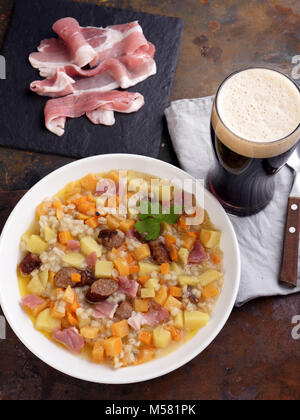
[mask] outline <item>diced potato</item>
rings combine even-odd
[[[83,317],[83,315],[81,314],[77,316],[78,320],[78,324],[80,329],[85,327],[89,325],[90,323],[90,318],[88,317]]]
[[[210,249],[215,247],[220,244],[221,233],[222,232],[203,229],[202,228],[200,235],[200,239],[202,243],[205,247]]]
[[[45,289],[45,288],[41,282],[39,276],[34,276],[31,280],[27,286],[29,292],[35,295],[40,296],[44,293]]]
[[[127,320],[122,320],[122,321],[112,324],[111,327],[112,334],[113,336],[123,338],[129,335],[130,330],[129,327]]]
[[[144,298],[154,298],[155,296],[155,290],[153,288],[149,289],[150,288],[142,288],[141,291],[141,297]]]
[[[119,337],[110,337],[112,338],[105,339],[104,342],[104,348],[106,356],[111,357],[119,356],[122,351],[122,339]]]
[[[190,312],[186,311],[184,313],[184,321],[185,327],[190,329],[192,330],[201,328],[207,325],[210,320],[210,316],[206,313],[198,311],[194,311]]]
[[[159,272],[160,270],[160,265],[152,264],[153,263],[140,262],[139,264],[140,270],[139,275],[140,273],[140,276],[152,274],[150,273],[154,272]]]
[[[172,339],[171,334],[170,332],[165,329],[161,326],[158,327],[153,330],[153,341],[154,345],[158,348],[165,348],[170,344]]]
[[[220,279],[222,275],[219,271],[211,269],[208,270],[199,276],[199,282],[202,287],[204,287],[211,283],[212,283]]]
[[[164,305],[166,301],[168,296],[167,291],[167,290],[163,285],[156,293],[154,300],[156,302],[162,306]]]
[[[162,231],[162,233],[167,234],[171,234],[173,233],[172,228],[173,227],[169,224],[165,222],[164,221],[161,225]]]
[[[183,266],[186,266],[188,264],[189,254],[190,254],[188,249],[186,248],[180,248],[180,249],[178,253],[179,260]]]
[[[174,307],[180,309],[182,306],[182,302],[175,298],[176,297],[170,296],[169,296],[164,306],[170,313]]]
[[[144,244],[137,248],[135,248],[134,252],[135,256],[138,261],[143,260],[150,257],[151,255],[151,253],[150,248],[148,244]]]
[[[171,271],[178,275],[182,274],[182,269],[176,262],[172,262],[171,265]]]
[[[128,191],[137,192],[141,192],[148,193],[150,187],[148,182],[145,180],[141,178],[135,178],[131,180],[130,179],[128,186]]]
[[[36,235],[31,235],[31,236],[26,244],[27,250],[32,253],[35,254],[40,255],[44,252],[45,252],[48,247],[48,245],[40,236]]]
[[[99,328],[91,327],[82,327],[80,330],[80,335],[85,338],[88,339],[94,339],[98,337],[99,332]]]
[[[44,228],[44,236],[46,241],[49,242],[57,238],[57,235],[55,231],[50,228],[50,227],[46,225]]]
[[[81,251],[84,255],[88,256],[95,252],[96,252],[98,258],[102,256],[102,246],[97,243],[92,237],[88,236],[86,236],[80,240],[81,250]]]
[[[115,229],[119,229],[120,225],[120,221],[114,216],[109,214],[107,217],[107,224],[110,229],[115,230]]]
[[[132,230],[135,224],[135,221],[133,220],[128,219],[124,221],[121,221],[120,224],[120,229],[125,233],[131,230],[131,228]]]
[[[132,207],[129,207],[128,210],[128,217],[134,221],[134,223],[137,216],[139,213],[139,212],[136,208]]]
[[[73,252],[66,254],[63,258],[63,262],[67,264],[72,267],[79,268],[81,268],[85,260],[85,257],[80,253],[74,252]]]
[[[59,329],[60,329],[61,325],[61,321],[56,319],[52,318],[50,313],[50,309],[46,309],[40,313],[36,319],[35,324],[36,329],[48,333],[53,333],[54,330]]]
[[[155,289],[157,288],[159,284],[159,280],[157,279],[151,278],[144,284],[145,288],[147,288],[151,289],[151,288]]]
[[[104,352],[103,343],[95,343],[93,348],[92,355],[92,359],[94,363],[98,363],[98,364],[103,362],[104,360]]]
[[[194,286],[198,284],[199,284],[200,280],[198,276],[191,276],[185,275],[181,275],[178,277],[178,281],[181,286],[188,285]]]
[[[63,300],[67,303],[71,305],[74,303],[75,297],[75,293],[69,285],[68,287],[65,291],[63,296]]]
[[[21,239],[25,244],[27,246],[28,241],[29,242],[31,235],[32,237],[32,232],[30,231],[25,232],[22,236]]]
[[[135,312],[140,312],[144,313],[148,312],[149,308],[149,304],[147,300],[143,299],[138,299],[137,297],[134,301],[134,308]]]
[[[49,273],[49,272],[47,269],[46,271],[44,271],[40,272],[39,277],[42,284],[45,289],[48,283]]]
[[[95,267],[95,277],[98,278],[111,278],[112,276],[113,266],[114,266],[112,262],[108,261],[100,261],[98,260]]]
[[[184,327],[184,321],[183,312],[178,313],[175,317],[174,322],[174,326],[178,328],[183,329]]]

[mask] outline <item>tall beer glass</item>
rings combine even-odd
[[[273,197],[276,186],[276,173],[281,169],[295,149],[300,138],[300,90],[294,82],[282,73],[270,69],[260,68],[250,68],[232,74],[222,83],[215,98],[211,120],[211,133],[212,143],[216,159],[216,165],[209,173],[207,183],[210,190],[228,212],[241,216],[251,215],[259,212],[269,204]]]

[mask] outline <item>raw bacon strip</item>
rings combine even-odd
[[[100,108],[90,112],[85,113],[87,117],[93,124],[98,125],[112,126],[115,124],[115,120],[114,111],[108,110],[103,110]]]
[[[152,44],[149,44],[143,34],[141,26],[136,21],[122,25],[110,26],[106,28],[87,27],[85,28],[81,27],[81,34],[92,48],[97,52],[97,58],[90,64],[94,66],[104,61],[108,58],[117,58],[121,56],[130,55],[134,54],[138,51],[146,53],[153,58],[155,49]],[[59,38],[44,39],[38,48],[39,52],[30,54],[29,61],[33,67],[39,69],[41,77],[53,77],[58,67],[73,66],[75,70],[80,70],[74,61],[74,58],[64,42]]]
[[[92,91],[105,92],[119,87],[126,89],[135,85],[146,79],[152,75],[156,74],[157,68],[153,57],[141,51],[136,54],[117,58],[111,58],[104,61],[95,68],[91,70],[83,70],[74,66],[59,67],[55,76],[49,80],[31,82],[30,89],[36,93],[42,96],[58,97],[67,95],[71,93],[79,93],[83,91]]]
[[[51,79],[47,79],[40,81],[35,81],[31,83],[30,87],[31,91],[35,92],[41,96],[57,97],[64,96],[74,93],[74,88],[75,80],[68,76],[62,69],[58,69],[56,74]]]
[[[144,99],[142,95],[138,93],[114,91],[105,93],[91,92],[75,95],[70,95],[62,98],[52,99],[47,102],[44,112],[45,114],[45,121],[47,129],[57,135],[61,137],[64,133],[65,122],[67,117],[72,118],[76,118],[99,109],[124,113],[130,113],[135,112],[141,108],[144,104]]]
[[[53,25],[53,29],[65,43],[72,52],[74,56],[73,62],[81,68],[97,59],[98,55],[94,49],[86,40],[82,34],[81,29],[78,23],[75,19],[71,18],[64,18],[59,20]]]

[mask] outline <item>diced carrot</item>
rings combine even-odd
[[[170,256],[173,262],[177,262],[178,260],[178,251],[176,247],[177,246],[172,245],[170,252]]]
[[[52,203],[50,202],[43,202],[37,207],[36,212],[36,220],[39,220],[42,215],[46,215],[48,211],[52,206]]]
[[[134,252],[135,256],[138,261],[145,259],[151,256],[151,253],[150,248],[148,244],[144,244],[137,248],[135,248]]]
[[[153,359],[155,355],[155,350],[152,348],[145,348],[140,351],[140,354],[137,361],[133,364],[137,365],[145,363]]]
[[[178,296],[178,298],[182,297],[182,288],[180,287],[170,286],[169,289],[169,294],[174,297],[177,298]]]
[[[140,267],[136,265],[132,266],[130,266],[129,269],[130,274],[138,274],[140,270]]]
[[[65,313],[60,312],[58,311],[53,307],[54,308],[50,308],[50,313],[51,317],[58,320],[62,320],[65,316]]]
[[[111,357],[119,356],[122,351],[122,339],[119,337],[111,337],[109,338],[104,340],[104,348],[106,356]]]
[[[68,241],[73,240],[73,238],[70,232],[68,231],[64,231],[66,232],[59,232],[58,237],[60,243],[64,245],[67,245]]]
[[[117,258],[113,261],[116,268],[119,272],[120,276],[125,277],[127,277],[130,273],[129,265],[128,264],[125,258]]]
[[[117,171],[112,170],[112,171],[109,172],[107,176],[107,178],[111,179],[115,182],[117,183],[119,180],[119,175]]]
[[[71,277],[72,282],[76,283],[80,283],[81,281],[81,277],[80,273],[73,273],[72,272]]]
[[[96,216],[92,217],[86,220],[85,223],[86,224],[90,227],[94,229],[98,227],[99,223],[98,222],[98,218],[99,217]]]
[[[159,290],[156,293],[154,300],[156,302],[162,306],[164,305],[168,297],[167,291],[166,287],[162,286],[161,286]]]
[[[82,203],[77,206],[77,210],[81,213],[85,214],[92,217],[96,215],[96,205],[95,203],[91,203],[86,201],[87,202]]]
[[[206,299],[214,297],[219,295],[220,293],[219,289],[215,286],[212,284],[210,284],[203,288],[202,292],[202,296]]]
[[[146,275],[142,275],[144,276],[140,276],[138,279],[138,282],[142,285],[144,285],[150,278],[150,276]]]
[[[64,290],[61,288],[57,288],[55,291],[55,296],[58,297],[60,293],[64,293]]]
[[[135,221],[130,219],[128,219],[126,220],[121,222],[120,225],[120,229],[125,233],[131,230],[131,228],[132,230],[135,224]]]
[[[94,363],[98,363],[98,364],[103,362],[104,360],[104,352],[103,343],[101,342],[96,342],[93,347],[92,354],[92,359]]]
[[[179,341],[181,340],[183,335],[183,331],[174,327],[173,325],[168,325],[164,328],[167,330],[171,333],[172,339],[175,341]]]
[[[175,237],[171,235],[167,234],[166,236],[165,234],[165,243],[168,248],[171,248],[172,245],[176,244],[176,237]]]
[[[127,336],[128,336],[129,332],[130,332],[129,327],[127,320],[122,320],[122,321],[115,323],[111,325],[111,331],[113,336],[123,338]]]
[[[133,253],[128,253],[130,254],[127,254],[125,258],[128,264],[132,264],[135,260],[135,259],[132,254]]]
[[[211,256],[211,258],[214,264],[219,264],[221,262],[221,258],[216,254],[214,252]]]
[[[69,323],[73,326],[77,326],[78,325],[78,321],[76,315],[71,313],[71,312],[68,311],[67,314],[67,319]]]
[[[32,315],[35,317],[37,317],[39,313],[43,311],[45,309],[50,306],[50,302],[45,300],[44,302],[37,306],[32,310]]]
[[[72,303],[69,307],[70,312],[75,313],[76,313],[77,309],[81,308],[80,307],[80,304],[78,303],[76,293],[74,299],[73,305]]]
[[[148,331],[141,331],[138,337],[141,342],[146,345],[150,345],[152,344],[153,334],[152,332]]]
[[[188,230],[188,227],[186,223],[186,218],[183,216],[181,216],[178,221],[178,225],[184,230]]]
[[[90,219],[90,217],[81,213],[80,212],[77,216],[77,219],[81,220],[85,220],[85,221]]]
[[[161,266],[161,273],[164,275],[169,274],[170,270],[170,264],[168,263],[163,263]]]
[[[81,179],[80,183],[83,188],[87,191],[95,192],[98,181],[94,174],[88,174],[88,175]]]
[[[140,312],[144,313],[148,312],[149,308],[149,305],[148,300],[144,299],[140,299],[136,298],[135,300],[134,298],[134,309],[136,312]]]

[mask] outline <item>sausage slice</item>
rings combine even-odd
[[[171,262],[170,258],[169,253],[166,247],[160,240],[159,240],[148,242],[151,250],[151,254],[154,261],[159,264],[167,263]]]
[[[122,319],[128,319],[131,317],[133,310],[133,306],[127,301],[123,301],[119,306],[116,312],[116,316]]]
[[[114,293],[119,289],[119,285],[117,281],[112,279],[101,279],[94,282],[89,290],[86,295],[86,300],[92,303],[96,303],[99,302],[108,297]]]
[[[20,269],[22,274],[28,275],[32,273],[34,270],[39,269],[42,263],[38,255],[37,255],[30,253],[22,260],[22,261],[20,264]]]
[[[125,236],[122,236],[120,232],[113,230],[105,229],[100,232],[98,237],[100,242],[106,247],[111,249],[114,248],[118,248],[124,244],[125,240]]]
[[[81,287],[90,286],[95,280],[94,276],[92,274],[89,270],[81,270],[71,267],[64,267],[55,274],[54,280],[56,287],[65,289],[69,286],[73,288],[77,287]],[[81,276],[81,281],[80,283],[72,281],[72,275],[73,273],[80,274]]]

